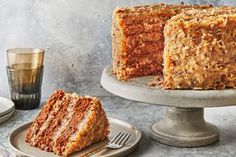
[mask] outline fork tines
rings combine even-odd
[[[120,132],[113,138],[112,139],[109,143],[109,144],[113,144],[114,142],[114,144],[123,145],[126,143],[131,136],[131,134],[122,132]]]

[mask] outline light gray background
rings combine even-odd
[[[99,96],[110,95],[100,87],[100,76],[103,69],[107,64],[111,63],[111,17],[113,9],[117,6],[128,6],[155,3],[159,2],[172,3],[179,3],[179,0],[118,0],[0,0],[0,96],[9,96],[9,90],[8,86],[5,65],[6,67],[6,51],[8,48],[21,47],[38,47],[46,50],[45,57],[45,69],[43,85],[43,97],[47,97],[54,89],[61,88],[70,91],[75,91],[84,94],[97,95]],[[200,4],[210,3],[214,5],[236,5],[236,0],[184,0],[185,3]]]

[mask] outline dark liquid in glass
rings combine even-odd
[[[24,63],[20,64],[15,64],[10,67],[7,67],[8,80],[9,82],[11,94],[11,98],[12,100],[15,104],[15,108],[24,110],[37,108],[39,106],[41,97],[41,89],[43,74],[43,66],[34,65],[30,63]]]

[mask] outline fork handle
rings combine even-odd
[[[102,147],[94,153],[92,157],[103,156],[101,155],[110,149],[106,146],[108,145],[106,145]]]
[[[78,156],[81,157],[87,157],[95,155],[97,155],[95,154],[101,151],[106,149],[104,148],[108,148],[106,146],[108,145],[105,144],[103,145],[102,145],[93,149],[87,153],[82,155],[83,156]]]

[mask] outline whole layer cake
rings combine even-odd
[[[61,90],[56,90],[52,95],[42,109],[30,127],[27,131],[26,142],[33,146],[46,151],[53,152],[60,156],[67,156],[72,153],[80,150],[92,144],[106,139],[108,135],[109,131],[109,125],[108,120],[104,111],[98,98],[87,96],[80,96],[74,93],[72,94],[66,93]]]
[[[113,22],[112,26],[113,34],[112,40],[113,54],[113,71],[116,75],[119,80],[125,80],[136,77],[150,75],[161,74],[163,69],[163,60],[164,40],[164,36],[163,32],[165,24],[171,17],[180,13],[187,10],[195,8],[202,9],[212,7],[209,5],[172,5],[159,4],[155,5],[151,5],[135,7],[125,8],[116,8],[113,13]]]
[[[225,7],[220,8],[213,8],[205,10],[192,10],[177,15],[171,18],[167,23],[165,27],[165,38],[164,61],[164,88],[173,89],[179,88],[186,89],[211,89],[236,88],[236,13],[235,8]]]

